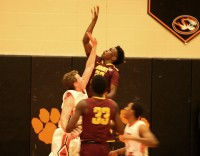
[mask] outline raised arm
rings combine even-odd
[[[90,32],[86,32],[86,33],[92,44],[92,49],[90,54],[87,60],[86,64],[85,69],[82,76],[82,89],[85,89],[88,82],[93,71],[95,64],[96,53],[97,45],[97,40],[94,38],[93,38],[91,33]]]
[[[92,45],[89,43],[90,39],[87,34],[87,32],[90,32],[92,35],[93,30],[98,18],[99,10],[99,6],[95,6],[93,10],[91,10],[92,14],[92,21],[88,27],[86,31],[82,40],[85,50],[86,55],[89,56],[90,53],[92,48]]]

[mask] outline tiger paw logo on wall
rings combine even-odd
[[[32,118],[32,119],[31,123],[35,133],[38,135],[39,140],[45,143],[46,144],[51,144],[53,136],[53,134],[57,127],[56,124],[58,124],[58,123],[60,119],[60,113],[58,109],[54,108],[52,108],[50,113],[44,108],[42,108],[40,109],[39,118],[36,117]]]

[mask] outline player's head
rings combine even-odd
[[[81,78],[79,74],[78,75],[78,71],[74,70],[73,70],[65,74],[64,75],[62,81],[67,90],[75,90],[77,87],[77,85],[78,87],[81,81]]]
[[[143,105],[137,100],[136,100],[132,103],[132,107],[131,105],[133,112],[134,110],[134,114],[136,118],[142,117],[141,116],[143,112]]]
[[[123,49],[119,46],[115,47],[117,50],[117,58],[113,63],[114,65],[118,65],[123,63],[124,61],[124,53]]]
[[[110,48],[109,50],[105,50],[102,55],[102,58],[104,61],[109,60],[115,65],[118,65],[124,62],[124,53],[123,49],[119,46],[115,46],[117,47]]]
[[[96,94],[100,94],[101,95],[105,93],[107,86],[107,81],[103,76],[99,75],[95,75],[92,79],[91,83],[92,89],[95,95]]]
[[[130,103],[124,108],[125,110],[124,117],[127,119],[134,117],[137,119],[141,116],[143,111],[143,107],[141,103],[137,100],[133,100],[135,101]]]

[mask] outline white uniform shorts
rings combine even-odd
[[[66,156],[79,156],[81,141],[80,142],[80,137],[76,137],[75,139],[71,140],[67,140],[66,139],[66,137],[65,133],[62,128],[57,128],[54,133],[52,141],[51,150],[51,154],[50,152],[49,156],[59,156],[59,152],[64,149],[65,150],[66,148],[68,152],[66,152]],[[67,141],[63,141],[64,140],[65,140]],[[64,144],[62,143],[64,142]]]

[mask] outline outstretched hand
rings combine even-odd
[[[94,10],[91,10],[92,14],[92,20],[96,22],[98,18],[99,10],[99,6],[97,6],[92,9]]]
[[[94,39],[92,35],[90,32],[86,32],[86,33],[90,40],[93,46],[96,46],[97,45],[97,41],[95,37]]]

